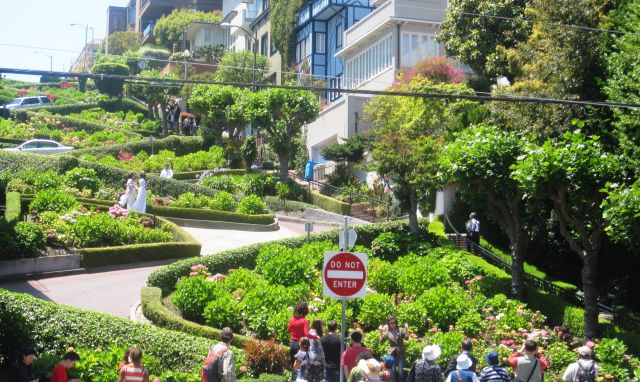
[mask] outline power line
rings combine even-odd
[[[0,68],[0,73],[6,73],[30,75],[49,75],[63,77],[72,77],[98,79],[119,79],[127,82],[146,83],[150,86],[157,84],[204,84],[225,85],[249,88],[277,88],[297,90],[305,90],[315,92],[329,92],[378,96],[394,96],[413,97],[429,99],[459,99],[479,101],[522,103],[551,104],[578,106],[611,107],[640,109],[640,104],[611,102],[589,101],[560,99],[537,97],[523,97],[494,95],[429,93],[398,91],[382,91],[358,89],[347,89],[292,85],[257,84],[238,82],[229,82],[157,78],[137,77],[118,75],[62,72],[7,68]]]

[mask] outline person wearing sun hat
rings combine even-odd
[[[415,361],[407,377],[406,382],[442,382],[443,378],[441,369],[439,365],[434,362],[441,355],[441,348],[437,345],[429,345],[424,347],[422,353],[422,359]]]
[[[511,379],[508,373],[503,367],[499,366],[499,354],[495,350],[488,353],[485,358],[489,366],[485,367],[482,371],[479,377],[481,382],[511,382]]]
[[[578,361],[569,365],[563,375],[563,380],[566,382],[589,381],[595,381],[598,375],[599,367],[592,358],[592,349],[588,346],[582,346],[577,349],[577,352],[579,357]]]
[[[365,360],[360,360],[357,367],[363,371],[364,375],[363,380],[369,382],[381,381],[380,376],[381,366],[379,362],[374,358],[370,358]]]
[[[457,363],[456,370],[451,372],[447,377],[446,382],[480,382],[477,376],[474,371],[468,370],[472,367],[473,363],[471,359],[468,355],[463,353],[456,358]]]

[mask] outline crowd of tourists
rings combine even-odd
[[[536,342],[531,339],[526,340],[519,351],[513,353],[505,362],[512,374],[502,365],[498,352],[492,350],[484,357],[488,366],[478,371],[472,341],[465,339],[461,344],[460,353],[451,359],[443,371],[437,362],[441,354],[441,349],[436,343],[423,347],[421,358],[413,362],[406,377],[404,365],[406,354],[404,342],[408,337],[408,327],[400,327],[396,318],[391,316],[379,329],[380,340],[389,344],[385,355],[378,359],[364,344],[361,330],[350,333],[350,346],[343,351],[341,337],[337,332],[337,323],[333,320],[328,321],[326,334],[323,321],[317,318],[310,324],[306,317],[309,312],[307,303],[301,302],[296,307],[288,325],[290,337],[290,354],[292,369],[291,382],[339,382],[341,373],[345,382],[544,382],[544,373],[549,369],[549,362],[538,350]],[[234,351],[230,345],[234,336],[231,328],[223,328],[220,333],[220,341],[211,346],[200,373],[202,382],[236,382]],[[592,350],[588,345],[578,348],[578,361],[568,366],[563,376],[564,382],[595,382],[600,369],[592,357]],[[142,351],[137,348],[128,348],[118,366],[118,382],[149,382],[149,373],[142,363]],[[25,347],[9,373],[9,382],[37,382],[31,367],[37,353],[33,347]],[[51,382],[80,382],[69,378],[67,370],[75,366],[80,357],[76,352],[71,351],[64,355],[62,361],[55,365],[51,373]],[[157,378],[152,382],[161,382]]]

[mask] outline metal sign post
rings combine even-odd
[[[313,230],[313,222],[309,221],[305,222],[305,230],[307,233],[307,243],[310,243],[310,235]]]

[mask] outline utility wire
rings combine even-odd
[[[361,95],[384,96],[394,96],[413,97],[429,99],[461,99],[479,101],[489,101],[519,103],[552,104],[582,106],[611,107],[640,109],[640,104],[575,100],[535,97],[522,97],[493,95],[428,93],[399,91],[381,91],[358,89],[347,89],[292,85],[257,84],[238,82],[229,82],[156,78],[137,77],[118,75],[62,72],[7,68],[0,68],[0,73],[7,73],[29,75],[49,75],[63,77],[72,77],[98,79],[115,79],[137,83],[146,83],[150,86],[177,85],[189,83],[194,84],[206,84],[227,85],[248,88],[276,88],[298,90],[305,90],[315,92],[331,92]]]

